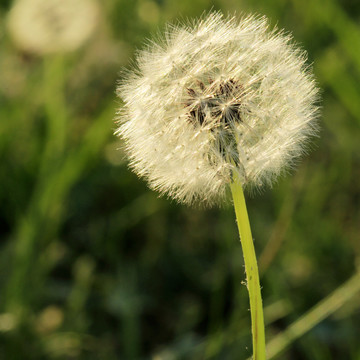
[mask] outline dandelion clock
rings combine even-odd
[[[318,90],[306,62],[306,53],[295,46],[290,35],[270,29],[266,17],[247,16],[238,21],[235,16],[225,18],[219,13],[210,13],[202,18],[184,26],[168,26],[159,42],[152,42],[137,55],[135,68],[128,71],[118,88],[118,94],[124,104],[118,112],[118,126],[117,133],[124,141],[131,168],[141,177],[147,180],[150,187],[183,203],[213,205],[224,201],[227,189],[231,189],[244,256],[252,322],[253,356],[256,360],[265,359],[265,341],[262,304],[257,264],[243,192],[243,188],[257,188],[269,185],[285,170],[290,168],[304,152],[308,139],[316,133],[316,119],[318,110],[316,104]]]
[[[8,30],[15,43],[23,50],[40,55],[66,52],[75,50],[88,40],[95,30],[98,21],[99,11],[96,0],[15,0],[8,16]]]

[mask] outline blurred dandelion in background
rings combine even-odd
[[[17,0],[14,4],[8,16],[8,29],[16,45],[24,51],[40,55],[54,53],[72,51],[80,47],[93,33],[96,27],[99,16],[99,8],[95,0],[90,0]]]

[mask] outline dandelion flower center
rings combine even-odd
[[[215,126],[218,125],[230,125],[235,122],[241,122],[240,112],[241,100],[241,85],[239,85],[232,79],[215,85],[213,80],[209,79],[209,86],[208,91],[203,82],[198,81],[199,89],[189,88],[187,92],[189,96],[189,100],[187,104],[190,109],[190,121],[195,125],[202,125],[207,122],[213,122]]]
[[[197,81],[198,89],[189,88],[187,92],[189,96],[187,106],[189,109],[189,120],[195,127],[200,126],[207,127],[213,138],[214,147],[218,150],[219,154],[229,163],[238,163],[239,159],[236,144],[236,134],[235,125],[242,121],[240,113],[242,89],[241,85],[237,84],[235,80],[231,79],[227,81],[222,81],[217,84],[210,78],[207,87],[202,81]],[[215,163],[217,158],[211,160],[211,155],[209,155],[209,161]]]

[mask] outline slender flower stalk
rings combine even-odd
[[[244,195],[241,184],[236,174],[230,186],[232,194],[237,222],[244,257],[247,285],[249,294],[252,330],[253,352],[253,360],[263,360],[266,358],[265,353],[265,333],[263,311],[261,291],[258,268],[251,230]]]
[[[307,54],[293,44],[291,36],[281,31],[270,30],[266,17],[246,16],[239,21],[234,17],[225,18],[215,11],[188,25],[169,26],[160,41],[149,43],[146,49],[138,53],[134,69],[126,73],[116,92],[125,104],[119,109],[117,118],[119,126],[116,133],[123,138],[132,170],[148,181],[150,187],[182,203],[212,205],[223,200],[230,186],[232,194],[244,256],[251,311],[254,360],[265,360],[265,336],[260,284],[253,242],[242,188],[259,188],[272,184],[281,173],[290,168],[305,151],[304,145],[310,137],[316,134],[317,100],[317,89],[311,73],[306,64]]]

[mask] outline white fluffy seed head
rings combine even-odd
[[[232,180],[232,173],[236,171],[244,186],[260,187],[266,184],[270,185],[283,170],[289,168],[304,151],[304,142],[316,132],[315,120],[317,115],[317,90],[313,78],[305,64],[306,54],[291,43],[291,36],[269,29],[266,17],[247,16],[238,22],[235,17],[224,18],[220,13],[212,13],[190,25],[168,27],[159,43],[151,42],[146,49],[138,53],[135,69],[128,72],[118,88],[118,94],[125,104],[118,112],[119,127],[116,133],[124,139],[131,166],[138,175],[147,179],[151,187],[181,202],[190,203],[202,202],[212,204],[220,201],[224,196],[227,186]]]
[[[7,23],[9,32],[16,44],[22,49],[28,52],[40,55],[63,52],[72,51],[81,46],[93,33],[97,25],[99,14],[99,8],[96,0],[15,0],[8,16]]]

